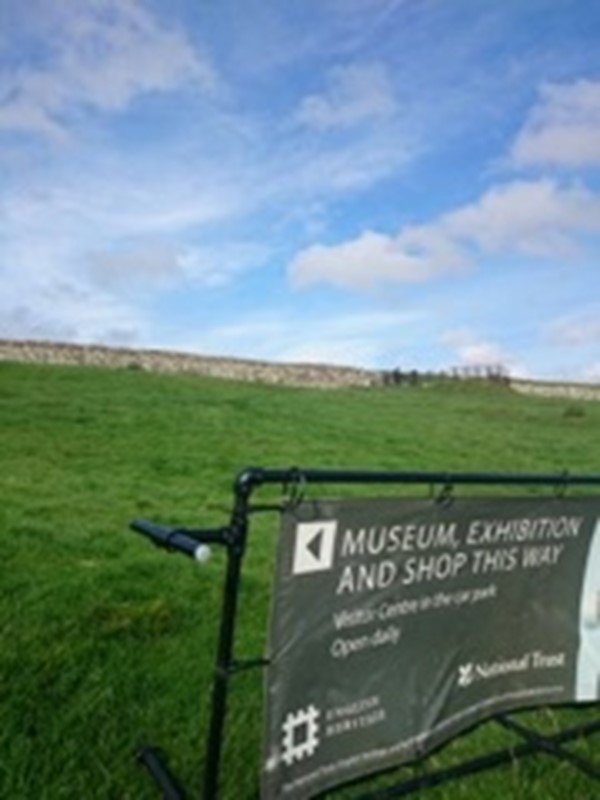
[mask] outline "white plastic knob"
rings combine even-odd
[[[211,549],[208,545],[204,544],[200,544],[196,549],[194,553],[194,558],[197,562],[202,563],[206,563],[211,557]]]

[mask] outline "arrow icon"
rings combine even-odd
[[[321,558],[321,554],[324,532],[321,528],[309,542],[305,545],[307,549],[313,556],[319,562]]]
[[[333,563],[335,540],[338,524],[336,520],[321,521],[301,523],[297,524],[292,571],[294,575],[318,572],[331,569]]]

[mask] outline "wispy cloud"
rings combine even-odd
[[[269,360],[289,362],[351,364],[362,366],[383,366],[392,354],[397,354],[398,342],[407,337],[410,326],[421,321],[425,315],[421,312],[386,311],[348,312],[321,314],[306,310],[286,309],[279,313],[271,311],[245,315],[239,322],[215,325],[193,340],[180,337],[175,345],[184,349],[250,357]],[[298,337],[299,329],[303,334]]]
[[[600,352],[600,307],[593,292],[577,306],[557,315],[542,326],[540,339],[544,346],[551,348],[553,355],[554,376],[561,373],[566,377],[573,376],[580,380],[600,381],[600,362],[597,357]]]
[[[600,305],[595,304],[581,309],[576,313],[572,313],[553,321],[548,327],[547,336],[554,345],[570,347],[587,346],[600,346]]]
[[[582,378],[586,381],[588,381],[596,383],[600,383],[600,361],[597,361],[586,368],[583,373]]]
[[[145,296],[186,286],[191,290],[202,288],[211,289],[225,289],[240,278],[241,274],[264,263],[269,255],[269,248],[253,242],[232,242],[210,246],[190,244],[169,239],[155,239],[138,240],[132,245],[126,243],[112,250],[108,249],[91,254],[87,257],[84,271],[94,284],[116,294],[129,296],[131,292]]]
[[[137,0],[88,0],[82,3],[60,4],[34,2],[29,22],[39,14],[39,27],[33,36],[38,51],[36,63],[22,64],[5,73],[0,88],[0,129],[25,131],[63,141],[70,135],[68,122],[87,110],[114,111],[126,108],[137,95],[150,92],[165,92],[185,85],[196,86],[199,91],[213,92],[218,84],[217,74],[207,58],[194,49],[184,32],[159,20]]]
[[[582,79],[569,83],[547,83],[541,87],[539,101],[533,108],[511,147],[510,160],[515,166],[548,165],[562,167],[580,167],[600,164],[600,81]]]
[[[264,258],[266,250],[232,231],[225,243],[211,229],[220,220],[230,217],[239,201],[233,185],[230,192],[215,180],[204,186],[201,177],[178,169],[145,172],[116,155],[111,159],[96,159],[85,176],[78,171],[42,174],[0,197],[0,278],[3,288],[0,304],[3,334],[109,342],[118,340],[117,332],[128,342],[143,340],[148,327],[148,304],[163,292],[225,288],[244,271],[252,268]]]
[[[384,66],[376,63],[367,65],[357,64],[334,67],[329,74],[325,90],[320,94],[314,94],[304,97],[294,115],[295,120],[300,124],[322,131],[339,128],[345,128],[366,122],[375,122],[389,117],[397,110],[391,81]]]
[[[176,248],[172,245],[152,242],[122,249],[115,252],[101,252],[90,255],[88,259],[90,277],[97,286],[118,292],[131,288],[135,291],[143,290],[147,292],[150,287],[154,291],[172,285],[183,277],[183,273]]]
[[[0,337],[41,338],[86,342],[125,343],[142,341],[146,332],[146,326],[139,306],[118,298],[114,294],[67,273],[58,274],[42,262],[42,269],[4,269],[2,276],[4,289],[0,297]]]

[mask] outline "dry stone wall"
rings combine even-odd
[[[159,350],[141,350],[90,345],[64,344],[41,341],[16,341],[0,340],[0,360],[9,361],[66,365],[87,365],[136,369],[167,373],[192,373],[221,378],[293,386],[308,386],[326,388],[358,386],[364,387],[373,385],[381,382],[381,373],[355,368],[310,364],[278,364],[260,361],[202,356]]]
[[[545,397],[559,397],[569,399],[576,401],[581,400],[595,400],[600,401],[600,386],[591,384],[538,382],[522,380],[511,380],[510,385],[515,391],[526,394]]]
[[[167,373],[193,373],[226,379],[259,382],[281,385],[330,388],[396,385],[397,381],[389,382],[394,373],[346,367],[314,364],[283,364],[251,360],[203,356],[159,350],[141,350],[93,345],[64,344],[45,341],[0,339],[0,361],[8,361],[70,365],[87,365],[136,369]],[[600,400],[600,386],[588,384],[556,383],[506,379],[512,389],[521,393],[549,397],[560,397],[573,400]],[[415,371],[409,375],[415,380],[402,381],[401,385],[424,385],[422,379],[441,377],[434,375],[426,376]],[[459,375],[451,379],[460,380]]]

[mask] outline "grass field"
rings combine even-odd
[[[129,520],[138,516],[181,525],[221,525],[228,521],[233,476],[246,465],[337,467],[392,469],[599,472],[600,403],[524,398],[506,388],[465,383],[407,388],[327,391],[270,387],[205,379],[195,376],[162,376],[145,372],[0,364],[0,525],[2,548],[0,559],[0,797],[21,800],[68,798],[152,798],[157,796],[145,773],[134,766],[132,754],[137,744],[150,741],[167,749],[173,768],[189,788],[199,784],[224,558],[219,552],[205,567],[153,548],[126,528]],[[573,769],[548,757],[538,756],[510,767],[430,791],[431,800],[523,798],[584,800],[598,795],[596,787]],[[254,671],[233,679],[222,794],[224,798],[257,798],[262,677]],[[237,656],[259,656],[263,648],[276,520],[264,514],[251,531],[251,544],[244,567]],[[511,740],[509,735],[488,727],[461,739],[433,759],[437,763]],[[574,713],[538,715],[550,729]],[[576,744],[577,753],[594,753],[600,739]]]

